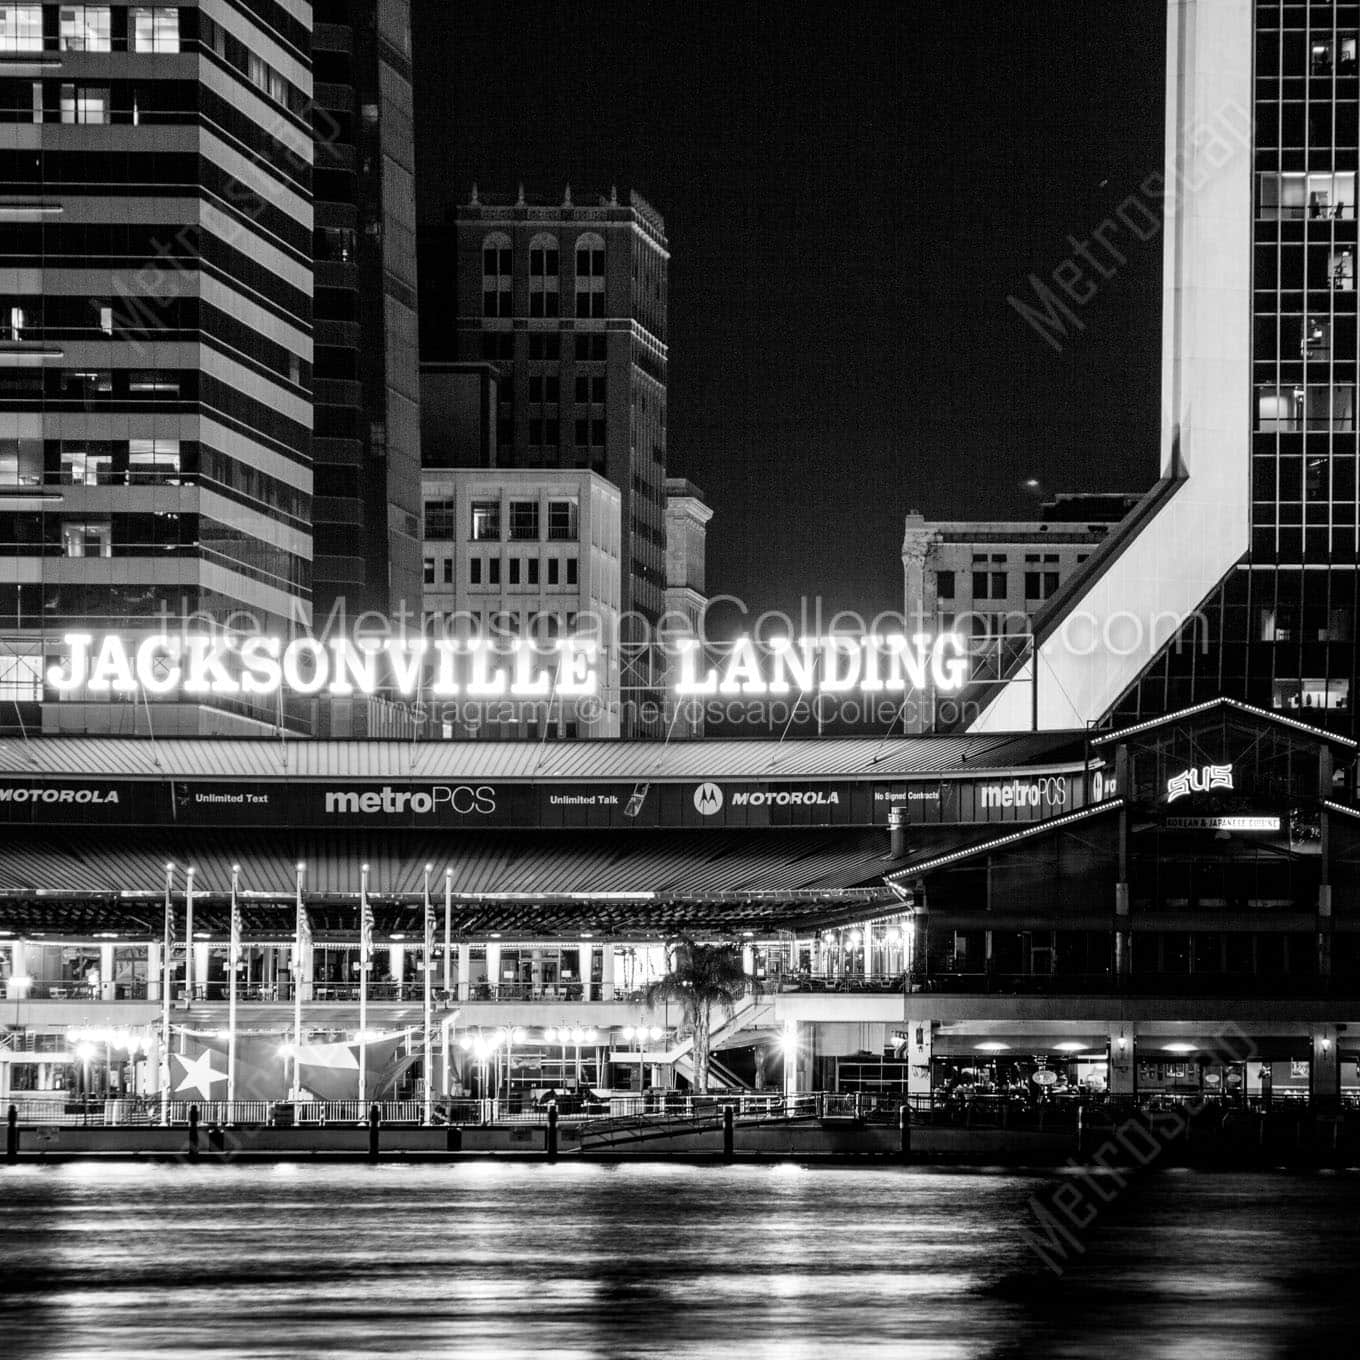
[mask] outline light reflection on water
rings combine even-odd
[[[189,1167],[92,1163],[0,1169],[0,1356],[337,1356],[678,1356],[805,1357],[862,1354],[900,1357],[1113,1355],[1258,1357],[1353,1352],[1360,1281],[1360,1176],[1151,1176],[1113,1200],[1060,1279],[1026,1245],[1030,1197],[1048,1183],[1041,1176],[849,1168],[534,1165],[473,1162],[455,1165]]]

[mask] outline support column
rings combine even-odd
[[[783,1060],[784,1094],[786,1100],[792,1100],[797,1096],[799,1089],[799,1063],[803,1045],[802,1036],[798,1022],[794,1020],[785,1020],[783,1024],[783,1035],[782,1050]]]
[[[488,981],[494,997],[498,995],[501,981],[500,974],[500,945],[496,943],[488,943],[486,949],[486,961]]]
[[[209,944],[194,942],[193,947],[194,956],[193,975],[193,985],[196,992],[206,996],[206,990],[209,972]]]
[[[404,966],[405,946],[401,944],[392,944],[389,948],[389,964],[388,971],[389,979],[392,983],[400,985],[404,980]]]
[[[908,1022],[909,1035],[907,1048],[908,1072],[908,1094],[913,1105],[927,1104],[932,1090],[933,1021],[916,1019]]]
[[[459,943],[457,947],[458,967],[457,996],[460,1001],[466,1001],[470,999],[469,987],[470,971],[471,947],[468,943]]]
[[[601,992],[602,1001],[612,1001],[614,997],[614,979],[615,945],[606,942],[602,947]]]
[[[147,1001],[161,1001],[162,968],[161,955],[161,946],[158,941],[147,944]]]
[[[1111,1097],[1132,1100],[1136,1094],[1134,1059],[1135,1039],[1132,1023],[1116,1023],[1109,1026],[1108,1067],[1109,1093]]]
[[[1324,883],[1319,886],[1316,924],[1317,972],[1320,978],[1329,979],[1332,974],[1333,935],[1334,929],[1332,906],[1332,886],[1328,883]]]
[[[910,970],[912,983],[918,985],[924,983],[928,976],[928,948],[929,914],[928,909],[923,905],[918,905],[913,912],[911,920],[911,953]]]
[[[112,1001],[116,999],[116,991],[114,977],[114,946],[110,944],[101,944],[99,969],[100,983],[100,996],[103,1001]]]
[[[314,994],[313,987],[314,979],[315,947],[310,947],[303,950],[299,960],[300,966],[297,976],[297,983],[300,1000],[304,1003],[312,1002]]]
[[[1338,1027],[1332,1023],[1311,1026],[1311,1095],[1315,1112],[1335,1112],[1339,1106],[1341,1091],[1341,1068],[1338,1050]]]
[[[1116,882],[1115,888],[1114,953],[1114,971],[1117,978],[1126,980],[1131,974],[1131,925],[1129,883],[1125,882]]]
[[[741,950],[742,970],[745,977],[752,978],[755,972],[754,957],[754,947],[749,943],[743,945]]]

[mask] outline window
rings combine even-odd
[[[604,361],[607,356],[606,348],[607,340],[604,334],[578,334],[575,338],[575,357],[578,362],[589,361]]]
[[[537,235],[530,242],[530,266],[529,289],[530,317],[553,318],[559,316],[559,259],[558,244],[555,238],[549,235]]]
[[[0,53],[41,52],[43,48],[42,4],[23,4],[5,3],[0,5]]]
[[[955,596],[956,587],[954,571],[939,571],[936,576],[937,594],[940,598],[951,599]]]
[[[180,375],[174,371],[144,370],[132,370],[128,376],[130,394],[135,395],[179,397],[180,393]]]
[[[501,560],[497,557],[492,557],[487,560],[487,576],[488,584],[493,585],[499,585],[501,581]]]
[[[560,559],[552,557],[547,560],[547,584],[550,586],[558,586],[560,577]]]
[[[555,541],[575,541],[578,536],[578,504],[575,499],[550,501],[548,509],[548,539]]]
[[[540,404],[544,402],[551,403],[558,403],[560,391],[560,382],[558,376],[550,374],[531,374],[529,380],[529,399],[531,403]]]
[[[41,440],[0,438],[0,486],[12,487],[21,486],[37,486],[42,484],[44,473],[44,459],[43,444]]]
[[[435,559],[431,558],[423,558],[424,584],[429,585],[435,584]]]
[[[973,571],[973,595],[975,599],[1005,599],[1007,595],[1007,572],[1000,572]]]
[[[500,537],[500,506],[498,501],[474,501],[471,507],[471,536],[474,541],[498,541]]]
[[[483,568],[482,558],[474,556],[469,559],[469,584],[478,586],[482,584]]]
[[[576,294],[576,317],[581,318],[603,318],[605,314],[605,246],[602,238],[592,233],[578,239],[575,252]]]
[[[8,333],[7,338],[12,342],[17,343],[25,340],[26,314],[24,307],[12,306],[9,310],[8,321],[6,329]]]
[[[107,487],[113,479],[113,453],[95,453],[85,447],[61,448],[61,480],[65,487]]]
[[[442,575],[443,583],[447,585],[452,585],[454,581],[454,560],[450,557],[444,557],[442,565]]]
[[[499,233],[488,236],[483,243],[483,317],[510,317],[512,313],[512,250],[509,238]]]
[[[424,507],[424,537],[428,540],[449,540],[455,536],[455,501],[451,499],[425,501]]]
[[[63,555],[72,558],[95,557],[112,557],[111,528],[109,521],[63,521],[62,526]]]
[[[107,124],[109,120],[109,91],[107,87],[91,87],[62,84],[60,94],[61,122],[65,124]]]
[[[514,586],[521,584],[521,559],[518,557],[511,557],[508,563],[508,584]]]
[[[578,560],[574,557],[570,557],[566,559],[566,583],[569,587],[578,585]]]
[[[529,359],[534,360],[544,360],[555,361],[561,358],[561,337],[558,333],[546,334],[537,331],[529,336]]]
[[[130,440],[129,445],[129,457],[128,478],[130,484],[178,484],[181,465],[179,441],[161,440]]]
[[[536,540],[539,536],[539,507],[537,501],[511,501],[510,506],[510,528],[509,537],[513,540]]]
[[[133,7],[129,14],[129,34],[131,51],[138,52],[175,53],[180,51],[179,9],[175,7],[158,6],[154,7]]]
[[[540,585],[540,564],[538,558],[530,558],[526,560],[526,572],[527,584],[534,586]]]
[[[111,11],[110,6],[76,5],[60,7],[59,27],[61,51],[111,52]]]
[[[43,658],[34,656],[0,656],[0,701],[19,702],[29,702],[42,700],[42,688]]]

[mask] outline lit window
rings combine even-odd
[[[102,557],[112,557],[111,528],[109,521],[100,521],[66,521],[62,523],[62,533],[63,555],[69,558]]]
[[[179,484],[181,462],[179,441],[135,439],[129,442],[129,483],[135,485],[164,484]]]
[[[42,4],[21,4],[8,3],[0,5],[0,53],[39,52],[43,50]]]
[[[60,7],[60,47],[64,51],[111,52],[111,10],[110,6],[76,5]]]
[[[21,342],[24,338],[24,331],[26,323],[26,317],[25,308],[14,306],[9,309],[8,334],[8,339],[13,342]]]
[[[5,438],[0,438],[0,486],[12,487],[41,485],[43,480],[44,464],[43,444],[41,440]]]
[[[423,558],[424,580],[424,584],[429,585],[435,584],[436,576],[435,559],[431,558]]]
[[[137,52],[175,53],[180,51],[179,9],[175,7],[133,7],[129,13],[129,30],[132,51]]]
[[[107,124],[109,120],[109,91],[107,87],[89,87],[63,84],[60,91],[61,122],[65,124]]]
[[[471,507],[471,536],[474,541],[495,541],[500,539],[500,507],[498,501],[474,501]]]
[[[97,453],[83,446],[61,448],[61,482],[68,485],[83,486],[108,485],[112,479],[112,455],[106,452]]]

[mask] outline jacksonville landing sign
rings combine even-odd
[[[395,691],[403,696],[546,699],[594,696],[600,691],[600,644],[593,638],[564,638],[541,646],[529,640],[393,638],[374,640],[217,636],[209,634],[160,632],[134,640],[115,634],[68,633],[64,638],[66,657],[48,668],[46,680],[59,697],[144,696],[158,699],[323,694],[342,696]],[[684,698],[718,695],[745,697],[847,693],[873,694],[932,688],[945,694],[961,689],[969,679],[970,663],[960,634],[842,635],[762,641],[743,636],[726,645],[721,666],[705,666],[700,641],[685,638],[671,643],[674,696]]]

